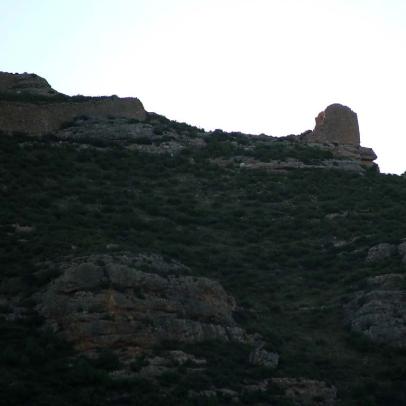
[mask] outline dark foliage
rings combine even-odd
[[[67,255],[104,252],[108,244],[115,243],[124,251],[147,251],[172,257],[191,267],[194,273],[219,280],[245,310],[239,317],[246,329],[261,333],[282,359],[277,375],[324,380],[337,386],[341,405],[404,405],[406,401],[405,384],[405,354],[397,350],[369,345],[345,330],[341,312],[342,301],[369,275],[406,271],[399,261],[388,260],[377,266],[366,265],[364,259],[368,248],[378,242],[396,242],[406,236],[406,181],[404,177],[371,173],[361,175],[331,170],[300,170],[277,174],[263,170],[249,170],[216,166],[209,161],[211,157],[236,154],[246,143],[243,135],[233,134],[234,144],[222,132],[216,131],[206,139],[208,148],[206,152],[189,150],[176,156],[143,154],[118,147],[80,149],[75,145],[54,143],[52,137],[35,141],[24,136],[0,137],[0,256],[3,293],[17,292],[27,298],[55,277],[52,269],[38,274],[38,262]],[[1,325],[0,403],[14,405],[186,404],[188,389],[201,390],[212,386],[237,388],[239,384],[270,376],[271,372],[247,366],[247,349],[212,342],[186,349],[211,361],[206,371],[193,375],[178,372],[161,378],[160,389],[143,379],[113,380],[107,372],[119,367],[118,360],[111,353],[104,353],[95,361],[77,357],[72,349],[53,335],[42,331],[42,323],[33,314],[32,318],[17,322],[2,320]],[[273,149],[258,146],[251,153],[260,160],[285,159],[288,155],[310,160],[326,159],[326,152],[303,149],[281,142]],[[163,131],[171,127],[195,134],[198,129],[154,115],[149,118]],[[269,402],[287,404],[267,393],[246,395],[244,403]],[[18,232],[15,225],[32,227],[30,232]],[[128,397],[114,403],[124,393]]]

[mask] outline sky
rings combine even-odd
[[[351,107],[358,115],[361,134],[361,145],[374,148],[382,172],[400,174],[406,171],[406,0],[0,0],[0,71],[36,73],[46,78],[55,89],[66,94],[134,96],[140,99],[147,110],[209,130],[217,129],[278,136],[300,133],[314,127],[314,117],[330,104],[337,102]]]

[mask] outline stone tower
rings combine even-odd
[[[343,145],[360,145],[360,135],[357,114],[348,107],[337,103],[329,106],[316,117],[316,125],[310,137],[313,142],[328,143],[333,143]]]

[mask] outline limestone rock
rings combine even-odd
[[[401,243],[398,246],[398,252],[399,254],[402,258],[402,262],[405,263],[406,263],[406,241]]]
[[[253,365],[262,366],[269,368],[273,368],[272,369],[277,367],[279,362],[279,356],[277,353],[269,352],[264,349],[260,347],[256,347],[251,353],[249,358],[249,362]]]
[[[187,363],[191,363],[197,366],[207,365],[207,361],[204,359],[200,359],[195,357],[194,355],[186,353],[183,351],[178,350],[174,350],[172,351],[168,351],[168,354],[171,360],[177,365],[183,365]]]
[[[276,388],[278,393],[282,392],[283,395],[279,396],[282,400],[288,400],[295,405],[302,406],[333,406],[336,404],[337,394],[337,389],[333,386],[328,386],[325,382],[321,381],[302,378],[292,378],[283,377],[267,379],[250,385],[245,385],[244,392],[275,392]]]
[[[406,348],[406,303],[404,299],[406,292],[406,275],[402,274],[387,274],[366,279],[366,289],[356,293],[352,299],[345,307],[348,322],[351,330],[361,334],[373,342],[387,345],[399,348]]]
[[[250,342],[250,337],[235,322],[232,314],[236,307],[235,300],[224,291],[220,284],[209,279],[185,275],[185,268],[179,263],[166,263],[163,259],[156,256],[149,261],[141,256],[120,256],[98,255],[87,257],[77,258],[69,262],[56,265],[61,275],[48,285],[45,290],[36,296],[37,304],[36,309],[47,320],[47,324],[81,351],[90,352],[102,349],[114,350],[124,357],[138,354],[166,341],[189,343],[215,339],[227,341]]]
[[[238,159],[229,159],[217,158],[209,160],[214,164],[225,167],[231,164],[237,164],[242,169],[266,169],[273,172],[284,172],[296,169],[330,169],[348,171],[359,173],[363,173],[364,169],[361,165],[359,161],[355,160],[333,159],[327,159],[314,164],[310,163],[305,163],[297,159],[289,158],[283,161],[270,160],[269,162],[264,162],[258,161],[250,157],[238,157]]]
[[[370,248],[367,255],[366,262],[369,263],[376,263],[388,258],[395,254],[397,248],[393,245],[388,243],[380,243]]]
[[[239,393],[236,391],[229,388],[216,388],[214,389],[206,390],[198,392],[191,390],[188,393],[188,398],[195,399],[197,404],[201,404],[202,398],[207,400],[204,404],[211,404],[210,399],[215,404],[220,404],[219,401],[220,400],[226,403],[223,404],[239,404],[240,402]],[[199,398],[200,402],[196,399]]]
[[[282,378],[273,378],[271,383],[284,391],[286,397],[299,405],[308,406],[333,406],[336,404],[337,392],[336,387],[327,385],[325,382],[321,381],[306,379]]]
[[[333,143],[355,145],[360,145],[360,137],[357,114],[348,107],[337,103],[329,106],[316,117],[316,125],[311,136],[315,141]]]
[[[24,73],[22,74],[14,73],[0,72],[0,93],[28,94],[44,96],[54,96],[58,94],[49,84],[45,79],[35,74]]]
[[[372,148],[362,147],[359,148],[359,149],[361,161],[364,165],[370,166],[373,161],[377,159],[377,155],[376,154],[373,150]]]
[[[168,351],[160,356],[155,356],[144,360],[144,366],[140,370],[137,375],[145,378],[150,379],[162,375],[163,373],[176,371],[178,366],[190,366],[195,372],[197,368],[203,369],[201,367],[205,367],[207,363],[207,359],[200,359],[191,354],[186,353],[182,351]]]
[[[334,157],[340,160],[344,159],[356,163],[362,168],[361,172],[368,168],[373,168],[379,172],[379,166],[373,161],[378,158],[372,148],[360,147],[360,135],[357,114],[348,107],[337,103],[329,106],[316,117],[316,124],[313,131],[307,131],[292,139],[309,145],[313,144],[319,148],[330,151]]]

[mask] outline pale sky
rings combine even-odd
[[[209,130],[219,128],[225,130],[278,136],[297,134],[314,127],[314,117],[328,105],[337,102],[347,105],[358,113],[362,145],[372,147],[378,155],[378,161],[382,172],[401,174],[406,171],[406,0],[0,0],[0,70],[11,72],[30,72],[45,77],[56,90],[68,94],[135,96],[139,98],[147,109]]]

